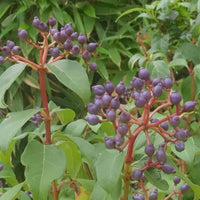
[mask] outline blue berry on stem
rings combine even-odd
[[[179,152],[183,151],[185,148],[185,146],[183,142],[176,142],[175,145],[175,149]]]
[[[96,86],[92,86],[92,89],[95,94],[95,95],[102,96],[105,92],[105,88],[101,85],[94,85]]]
[[[105,87],[106,92],[109,94],[110,94],[114,91],[115,87],[110,81],[107,81]]]
[[[144,97],[140,96],[136,99],[135,98],[134,104],[135,102],[136,107],[142,108],[142,106],[143,108],[146,103],[146,99]]]
[[[170,123],[173,127],[177,127],[180,123],[180,119],[178,115],[175,115],[171,117],[169,121]]]
[[[115,143],[117,146],[121,146],[124,142],[124,137],[119,134],[116,134],[114,138]]]
[[[154,97],[160,97],[162,94],[162,85],[160,83],[158,84],[152,89],[152,94],[153,92]]]
[[[48,21],[50,26],[52,27],[56,25],[56,19],[54,17],[50,16]]]
[[[174,92],[171,93],[170,98],[171,103],[175,105],[179,104],[182,98],[180,94],[179,93],[174,91]]]
[[[170,78],[166,76],[164,79],[163,84],[163,86],[167,89],[169,89],[173,86],[173,82],[172,82],[171,78]]]
[[[50,51],[49,49],[51,56],[53,56],[55,58],[59,56],[60,54],[60,50],[57,48],[50,48]]]
[[[85,50],[82,54],[82,58],[85,60],[89,60],[91,57],[91,56],[90,52],[86,51]]]
[[[186,112],[190,112],[194,110],[197,103],[196,101],[188,101],[184,104],[183,109],[183,111]]]
[[[92,114],[91,114],[87,116],[86,115],[86,120],[87,120],[89,124],[94,125],[98,124],[99,123],[99,119],[96,115]]]
[[[120,106],[120,102],[118,98],[116,97],[112,99],[110,103],[111,108],[116,109],[118,109]]]
[[[98,108],[98,106],[92,103],[89,103],[88,106],[88,112],[91,114],[97,114]]]
[[[89,64],[89,68],[94,71],[97,71],[98,67],[96,63],[93,62]]]
[[[152,84],[154,86],[158,85],[156,84],[162,83],[162,78],[160,77],[156,77],[158,78],[153,79]]]
[[[123,113],[122,111],[119,117],[119,118],[121,122],[126,123],[130,120],[130,114],[127,112],[123,111]]]
[[[35,16],[32,22],[32,25],[36,28],[38,29],[39,27],[40,21],[38,17],[36,16]]]
[[[106,147],[110,149],[114,148],[115,146],[115,142],[114,138],[109,137],[105,137],[105,138],[104,142]]]
[[[162,164],[164,164],[166,162],[167,158],[165,152],[163,148],[159,148],[159,149],[156,154],[156,157],[158,161]]]
[[[71,50],[72,54],[79,54],[80,52],[80,47],[78,45],[74,45]]]
[[[108,121],[114,122],[116,118],[116,113],[112,110],[106,110],[106,117]]]
[[[140,68],[139,72],[138,77],[144,80],[149,80],[150,78],[150,74],[148,70],[144,68]]]
[[[126,88],[122,80],[116,87],[115,90],[117,94],[122,95],[125,91]]]
[[[2,56],[0,56],[0,65],[4,63],[5,61],[4,57]]]
[[[98,44],[96,43],[89,43],[87,47],[87,50],[90,52],[94,52],[98,46]]]
[[[162,122],[160,125],[160,127],[167,131],[169,127],[167,122]]]
[[[150,157],[152,157],[155,151],[154,145],[152,144],[150,144],[146,146],[145,149],[145,153]]]
[[[7,40],[6,45],[7,46],[11,49],[15,46],[15,43],[13,41],[9,40]]]
[[[38,28],[41,32],[47,32],[48,31],[48,27],[46,23],[42,22],[40,22]]]
[[[143,194],[137,193],[133,195],[133,199],[136,200],[145,200],[145,198]]]
[[[165,172],[167,174],[176,173],[176,170],[169,164],[164,164],[162,168],[163,172]]]
[[[85,35],[82,33],[80,33],[77,40],[78,40],[79,44],[83,44],[87,42],[85,41],[87,40]]]
[[[138,169],[137,169],[133,171],[132,175],[131,180],[140,180],[142,176],[143,172],[142,170]]]
[[[190,188],[190,186],[189,185],[185,183],[182,187],[181,185],[181,189],[180,189],[182,194],[186,193]]]
[[[157,200],[158,196],[158,191],[159,190],[156,189],[152,190],[149,196],[149,200]]]
[[[104,95],[102,97],[103,104],[104,106],[108,106],[109,105],[112,98],[108,93],[104,93]]]
[[[189,135],[189,131],[187,130],[182,129],[178,129],[175,134],[175,136],[178,140],[182,141],[186,141]]]
[[[8,56],[10,54],[11,50],[8,46],[3,46],[1,52],[3,55]]]
[[[180,183],[181,179],[179,177],[175,176],[174,175],[173,181],[176,186],[178,183]]]
[[[120,123],[118,126],[117,131],[121,136],[125,136],[128,131],[128,128],[126,124],[124,124]]]
[[[18,55],[20,53],[21,49],[22,48],[18,46],[14,46],[12,49],[12,52],[16,55]]]
[[[73,46],[73,44],[71,40],[69,39],[67,39],[63,44],[63,48],[66,50],[71,50]]]
[[[142,89],[143,85],[144,85],[144,81],[142,79],[135,77],[134,77],[130,83],[130,86],[137,89]]]

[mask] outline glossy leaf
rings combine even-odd
[[[75,61],[67,60],[61,60],[57,61],[52,64],[47,65],[48,69],[57,77],[57,79],[67,87],[77,94],[82,100],[85,104],[89,103],[91,93],[90,92],[90,86],[87,75],[84,69],[80,64]]]
[[[1,74],[0,79],[0,108],[6,108],[7,106],[5,102],[4,101],[4,96],[6,91],[12,84],[23,71],[25,69],[26,63],[21,63],[19,64],[15,64],[10,67],[5,71]]]
[[[65,155],[63,151],[58,149],[55,145],[45,145],[37,141],[33,140],[27,145],[27,146],[21,157],[22,164],[26,166],[25,173],[26,181],[28,185],[33,196],[33,200],[46,200],[50,190],[52,181],[62,176],[64,173],[66,165],[66,160]]]
[[[0,144],[0,149],[5,152],[8,148],[10,143],[14,137],[20,130],[25,123],[36,113],[39,111],[35,109],[29,109],[31,110],[26,110],[18,112],[9,113],[5,119],[1,122],[0,127],[0,139],[1,137]]]
[[[56,113],[62,124],[63,125],[67,124],[68,123],[72,120],[73,120],[75,116],[75,112],[73,110],[69,109],[57,109],[59,110],[54,110],[55,114]]]

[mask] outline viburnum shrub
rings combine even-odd
[[[169,144],[173,144],[177,152],[182,152],[185,148],[184,144],[187,140],[189,136],[189,131],[187,128],[187,120],[193,110],[195,109],[196,101],[187,101],[181,107],[181,95],[172,89],[173,83],[170,77],[163,78],[159,77],[151,79],[149,71],[144,68],[140,68],[138,75],[138,77],[133,77],[128,88],[125,86],[123,81],[119,82],[116,87],[109,81],[106,82],[105,86],[99,85],[92,86],[92,89],[95,95],[94,102],[88,104],[88,110],[89,114],[86,119],[90,125],[96,125],[107,121],[112,123],[116,134],[114,137],[105,136],[105,146],[109,149],[115,149],[121,152],[125,151],[126,153],[124,164],[124,170],[122,176],[124,183],[124,193],[120,199],[127,200],[130,193],[133,193],[132,198],[135,200],[154,200],[158,199],[158,189],[147,186],[146,174],[148,177],[148,171],[153,169],[155,170],[162,171],[166,174],[176,174],[177,165],[173,164],[173,166],[168,158],[167,160],[167,151]],[[134,163],[137,163],[137,155],[134,151],[134,145],[136,145],[138,136],[144,135],[139,139],[145,141],[146,145],[143,150],[143,154],[146,154],[143,166],[140,168],[135,169]],[[165,200],[169,199],[174,195],[178,195],[180,198],[190,187],[186,183],[177,189],[176,185],[180,182],[180,178],[174,175],[174,190],[163,199]],[[160,145],[156,147],[151,136],[156,134],[160,135]],[[155,118],[160,113],[165,113],[165,117],[159,118]],[[181,125],[185,120],[186,126]]]

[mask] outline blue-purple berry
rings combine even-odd
[[[179,104],[182,98],[180,94],[179,93],[174,91],[174,92],[171,93],[170,98],[171,103],[175,105]]]
[[[115,146],[115,142],[114,138],[109,137],[105,137],[105,138],[104,142],[106,147],[110,149],[114,148]]]
[[[147,69],[143,68],[140,68],[138,75],[138,77],[144,80],[149,80],[150,78],[150,73]]]
[[[93,62],[89,64],[89,68],[94,71],[97,71],[98,67],[96,63],[94,62]]]
[[[190,112],[194,110],[197,103],[196,101],[189,101],[185,102],[185,103],[183,107],[183,111],[186,112]]]
[[[99,119],[96,115],[92,114],[91,114],[87,116],[86,115],[86,119],[90,125],[97,125],[99,123]]]
[[[164,164],[162,168],[162,169],[164,173],[169,174],[176,173],[176,170],[169,164]]]

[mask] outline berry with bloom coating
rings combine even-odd
[[[38,29],[39,27],[40,21],[38,17],[36,16],[35,16],[32,22],[32,25],[36,28]]]
[[[170,78],[166,76],[164,79],[163,84],[163,85],[166,89],[170,89],[172,87],[173,83],[171,79],[172,78]]]
[[[89,64],[89,68],[94,71],[98,71],[97,70],[98,67],[96,63],[93,62]]]
[[[117,94],[122,95],[125,91],[126,88],[122,80],[116,87],[115,90]]]
[[[92,114],[87,116],[86,115],[86,120],[87,120],[89,124],[94,125],[98,124],[99,123],[99,119],[96,115]]]
[[[169,164],[164,164],[162,168],[163,172],[165,172],[167,174],[176,173],[176,170]]]
[[[153,88],[152,92],[155,98],[156,97],[160,97],[162,94],[162,85],[160,83],[158,84]]]
[[[78,45],[74,45],[71,50],[72,54],[79,54],[80,52],[80,47]]]
[[[150,74],[148,70],[144,68],[140,68],[138,75],[138,77],[144,80],[149,80],[150,76]]]
[[[135,77],[134,77],[130,83],[130,86],[137,89],[142,89],[143,85],[144,85],[144,81],[142,79]]]
[[[3,56],[0,56],[0,65],[5,62],[5,60]]]
[[[169,123],[170,121],[170,123],[173,127],[177,127],[180,123],[180,119],[178,115],[175,115],[171,117]]]
[[[100,96],[96,96],[94,100],[94,104],[98,106],[98,108],[102,107],[103,106],[103,102]]]
[[[102,96],[105,92],[105,88],[101,85],[94,85],[96,86],[92,86],[92,89],[95,94],[95,95]]]
[[[106,116],[107,120],[112,122],[115,121],[116,117],[116,113],[112,110],[106,110]]]
[[[124,136],[123,138],[120,134],[116,134],[114,138],[115,143],[117,146],[121,146],[124,142]]]
[[[121,136],[125,136],[128,131],[128,128],[126,124],[119,124],[117,130],[117,131]]]
[[[152,85],[155,86],[160,83],[162,82],[162,78],[160,77],[158,77],[154,79],[153,78]]]
[[[145,98],[147,103],[148,101],[149,103],[149,101],[151,98],[151,93],[150,92],[146,90],[142,90],[140,94],[140,96]]]
[[[13,41],[9,40],[7,40],[6,44],[11,50],[15,45],[15,43]]]
[[[0,171],[3,170],[4,166],[3,164],[0,164]]]
[[[46,23],[42,22],[40,22],[38,28],[41,32],[47,32],[48,31],[48,27]]]
[[[53,56],[55,58],[59,56],[60,54],[60,50],[57,48],[50,48],[50,51],[49,49],[51,56]]]
[[[96,43],[89,43],[87,47],[87,50],[90,52],[94,52],[98,46],[98,44]]]
[[[119,117],[120,121],[124,123],[127,123],[130,119],[130,114],[129,113],[124,111],[123,113],[122,111]]]
[[[181,179],[179,177],[175,176],[174,175],[173,181],[176,186],[178,183],[180,183]]]
[[[138,169],[137,169],[133,171],[132,175],[131,180],[140,180],[142,176],[143,172],[142,170]]]
[[[86,36],[82,33],[80,33],[77,40],[78,40],[79,44],[84,44],[86,41]]]
[[[110,94],[114,91],[115,87],[110,81],[107,81],[105,87],[106,92],[109,94]]]
[[[182,187],[181,185],[181,189],[180,189],[182,194],[186,193],[190,188],[190,186],[189,185],[185,183]]]
[[[108,93],[105,93],[102,97],[103,104],[104,106],[108,106],[109,105],[112,98]]]
[[[137,193],[133,195],[133,199],[136,200],[145,200],[145,198],[143,194]]]
[[[74,39],[77,38],[78,34],[75,32],[73,36],[72,33],[73,35],[73,30],[72,25],[73,24],[69,23],[65,25],[64,28],[66,34],[72,38]],[[72,35],[72,36],[71,37],[71,35]],[[73,37],[74,37],[75,38],[73,38]]]
[[[161,127],[165,130],[167,131],[169,127],[167,122],[163,122],[160,124],[160,128]]]
[[[176,142],[175,145],[175,149],[179,152],[183,151],[185,148],[185,146],[183,142]]]
[[[7,56],[8,55],[10,54],[11,50],[8,46],[3,46],[1,51],[3,55]]]
[[[52,27],[56,25],[56,19],[54,17],[50,16],[48,21],[50,26]]]
[[[146,105],[146,99],[144,97],[140,96],[136,99],[135,98],[135,102],[134,102],[137,108],[138,107],[140,108],[144,107],[145,103]]]
[[[164,149],[161,148],[157,151],[156,156],[157,160],[162,164],[164,164],[165,163],[167,159]]]
[[[71,40],[69,39],[67,39],[63,44],[63,48],[66,50],[71,50],[73,46],[73,44]]]
[[[145,153],[150,157],[152,157],[155,151],[154,145],[152,144],[150,144],[146,146],[145,149]]]
[[[174,92],[171,93],[170,98],[171,103],[175,105],[179,104],[181,100],[182,99],[180,94],[174,91]]]
[[[91,57],[91,56],[90,52],[86,51],[85,50],[82,54],[82,58],[85,60],[89,60]]]
[[[15,46],[12,48],[12,52],[16,55],[18,55],[20,53],[21,49],[21,47],[19,46]]]
[[[186,141],[189,135],[189,131],[187,130],[182,129],[178,129],[175,134],[175,136],[177,139],[182,141]]]
[[[22,29],[18,29],[18,37],[22,39],[26,39],[28,36],[28,34],[26,30]]]
[[[183,107],[183,111],[186,112],[190,112],[194,110],[197,103],[196,101],[189,101],[185,103]]]
[[[92,103],[89,103],[88,106],[88,112],[91,114],[97,114],[98,108],[98,106]]]
[[[72,40],[76,39],[78,37],[78,33],[77,32],[73,32],[70,36]]]
[[[105,138],[104,142],[106,147],[110,149],[114,148],[115,147],[115,143],[114,138],[109,137],[105,137]]]
[[[118,109],[120,106],[120,102],[118,98],[116,97],[112,99],[110,103],[111,108],[116,109]]]
[[[159,190],[156,189],[152,190],[149,196],[149,200],[157,200],[158,196],[158,191]]]

